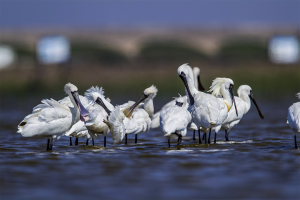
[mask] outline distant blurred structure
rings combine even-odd
[[[280,64],[291,64],[299,62],[300,52],[299,44],[299,40],[294,36],[274,36],[274,37],[270,39],[269,46],[269,55],[270,59],[273,63]]]
[[[57,64],[65,62],[69,60],[70,54],[70,45],[68,40],[63,36],[45,36],[47,37],[43,37],[38,41],[37,46],[37,53],[38,59],[41,63],[46,64]]]
[[[0,45],[0,70],[4,68],[8,67],[13,64],[16,59],[16,57],[15,53],[11,47],[4,45]]]

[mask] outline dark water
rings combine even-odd
[[[139,135],[138,144],[134,144],[134,135],[129,136],[129,144],[112,145],[112,141],[109,136],[107,148],[103,148],[103,137],[96,141],[96,146],[85,146],[84,139],[80,139],[80,146],[69,146],[69,137],[63,137],[55,142],[53,151],[46,153],[46,139],[22,138],[16,131],[17,124],[28,113],[28,109],[13,108],[13,106],[2,106],[0,115],[1,125],[1,199],[134,199],[290,199],[300,199],[300,150],[294,149],[293,131],[286,124],[287,109],[293,101],[276,101],[272,103],[260,101],[259,104],[265,116],[264,120],[260,119],[254,106],[230,134],[230,142],[224,142],[224,132],[220,131],[218,135],[218,144],[198,145],[197,141],[193,141],[191,130],[183,140],[183,144],[177,147],[174,139],[171,148],[167,148],[167,142],[158,128],[146,134]]]

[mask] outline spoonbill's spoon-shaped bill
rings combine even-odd
[[[260,109],[253,96],[252,89],[250,92],[249,98],[250,96],[250,98],[253,102],[257,109],[260,117],[262,118],[260,119],[264,119],[264,116]]]
[[[73,91],[75,92],[71,92],[72,96],[73,96],[77,106],[78,106],[78,108],[80,112],[80,120],[84,122],[88,121],[89,119],[89,113],[82,104],[79,97],[78,91]]]

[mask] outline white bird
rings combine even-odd
[[[174,99],[163,106],[160,111],[156,112],[152,118],[151,126],[152,130],[154,128],[158,128],[160,125],[160,115],[161,111],[162,111],[170,107],[175,105],[176,101],[175,99]],[[193,69],[193,73],[194,77],[193,78],[195,86],[199,91],[205,91],[204,87],[202,85],[200,79],[200,69],[198,67],[194,67]],[[195,140],[195,130],[194,133],[193,139]],[[188,107],[189,105],[187,104],[186,106]],[[186,96],[183,97],[187,98]]]
[[[290,127],[294,132],[295,133],[294,137],[295,143],[295,148],[299,148],[297,146],[296,133],[300,133],[300,102],[296,102],[298,103],[295,103],[289,107],[288,112],[287,121]],[[300,100],[300,93],[296,93],[298,94],[296,95]]]
[[[113,110],[113,117],[110,116],[106,122],[113,131],[115,135],[123,136],[125,135],[125,144],[127,144],[127,134],[135,134],[135,143],[137,143],[137,134],[150,131],[151,120],[150,116],[153,116],[154,109],[153,100],[156,95],[158,90],[154,85],[144,90],[143,94],[137,102],[129,101],[129,102],[119,106],[117,110],[106,108],[106,103],[102,103],[100,104],[110,115]],[[120,130],[124,130],[121,128],[114,128],[117,127],[121,127],[125,126],[125,134],[121,133],[120,134]],[[123,139],[119,137],[120,142]],[[143,100],[145,102],[142,104]]]
[[[89,110],[90,114],[90,120],[85,123],[86,128],[88,129],[89,133],[93,140],[93,146],[94,144],[94,139],[98,137],[102,134],[104,135],[104,147],[106,147],[106,137],[109,132],[110,132],[109,128],[106,123],[103,122],[108,118],[108,114],[107,113],[102,106],[98,105],[100,101],[105,103],[105,104],[108,108],[109,109],[114,109],[113,105],[107,100],[105,98],[103,89],[96,86],[97,87],[92,87],[85,92],[85,95],[88,100],[92,103],[87,109]]]
[[[42,100],[43,104],[39,104],[39,105],[33,108],[33,113],[25,117],[23,121],[18,125],[18,132],[24,137],[38,137],[47,138],[47,150],[52,150],[53,142],[54,138],[59,137],[69,130],[73,124],[80,120],[85,121],[89,120],[89,113],[83,106],[79,98],[78,90],[76,86],[70,83],[65,85],[64,90],[71,100],[73,107],[68,107],[63,105],[52,99],[48,100],[49,99]]]
[[[233,127],[234,126],[239,123],[243,116],[248,112],[251,107],[251,103],[250,99],[252,100],[258,111],[259,115],[263,120],[265,118],[264,117],[253,96],[252,89],[250,86],[246,85],[242,85],[237,89],[238,97],[236,95],[235,98],[236,105],[239,115],[237,116],[236,114],[235,107],[232,107],[228,113],[227,117],[223,123],[221,129],[225,131],[225,135],[226,141],[229,141],[228,136],[230,131]],[[216,143],[216,133],[215,136],[214,142]]]
[[[211,90],[213,95],[204,93],[199,91],[195,88],[193,78],[192,79],[193,73],[190,69],[187,64],[183,64],[178,68],[177,73],[184,83],[186,92],[190,106],[191,113],[194,123],[199,126],[198,130],[202,127],[209,129],[209,133],[211,133],[211,128],[214,128],[216,133],[219,131],[223,123],[227,116],[227,114],[231,108],[233,104],[236,106],[234,101],[233,88],[234,84],[232,80],[228,78],[216,78],[213,82],[210,88],[209,93]],[[223,96],[222,100],[215,97],[221,95]],[[210,144],[210,135],[208,141]],[[201,138],[199,138],[199,142],[201,142]],[[236,110],[236,116],[238,113]]]
[[[72,126],[64,135],[70,137],[70,146],[72,146],[72,137],[75,137],[75,146],[78,145],[78,138],[81,137],[85,137],[86,139],[86,144],[88,144],[88,140],[91,138],[89,134],[87,128],[86,130],[85,123],[82,121],[80,120]],[[69,97],[68,96],[58,101],[61,104],[69,107],[73,107],[73,105]],[[90,103],[86,97],[79,95],[79,98],[83,106],[86,108],[90,106]]]
[[[180,95],[180,97],[176,99],[176,101],[175,105],[161,111],[160,116],[160,125],[161,129],[164,134],[164,136],[168,138],[168,145],[170,148],[170,139],[173,138],[178,138],[178,145],[182,142],[182,137],[186,135],[188,125],[192,123],[192,118],[190,112],[187,110],[186,105],[188,104],[187,101],[186,97],[181,97]],[[194,128],[197,129],[196,125]]]

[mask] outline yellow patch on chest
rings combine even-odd
[[[226,105],[229,113],[230,109],[230,107],[224,100],[224,102]]]

